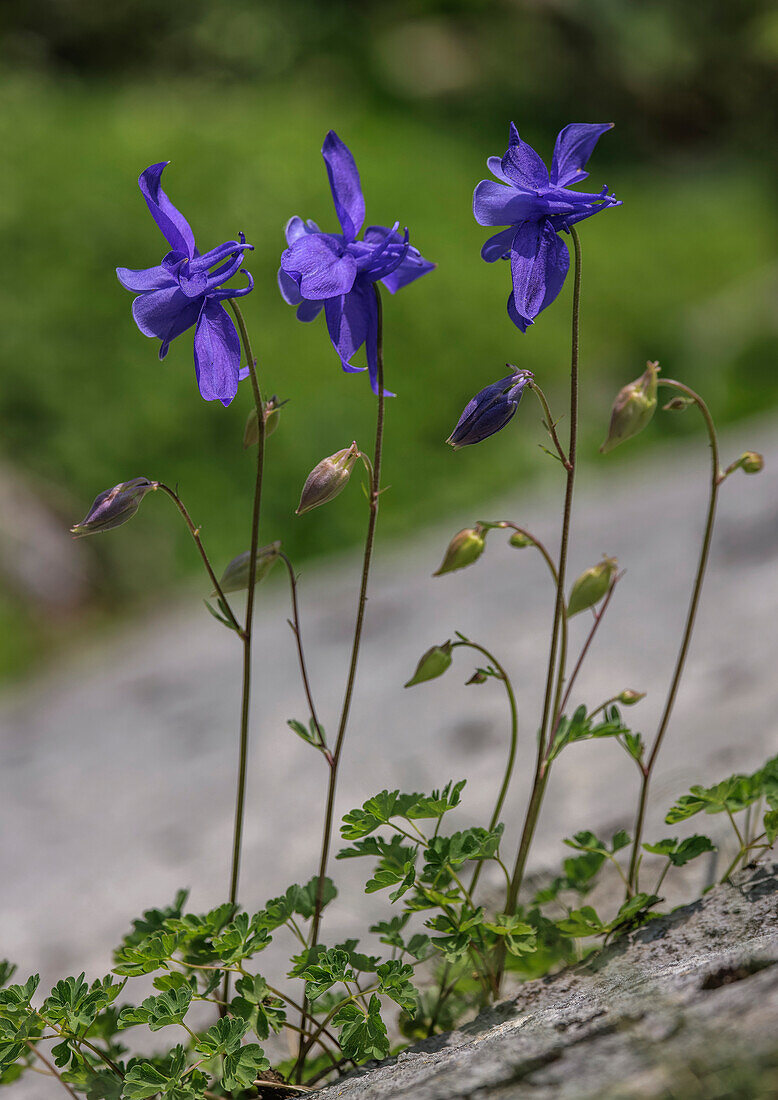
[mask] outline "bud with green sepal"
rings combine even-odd
[[[764,458],[759,452],[746,451],[726,469],[724,477],[740,468],[744,473],[751,475],[762,471],[764,467]]]
[[[616,697],[616,701],[626,706],[631,706],[636,704],[645,697],[646,693],[644,692],[639,692],[632,689],[625,689]]]
[[[225,569],[220,582],[222,593],[231,593],[247,589],[249,583],[250,561],[250,550],[239,555],[230,562]],[[277,541],[257,550],[256,558],[256,569],[255,584],[260,582],[265,578],[281,555],[281,542]]]
[[[601,453],[607,453],[619,444],[643,430],[653,417],[657,404],[657,378],[660,368],[657,362],[648,362],[646,370],[642,376],[621,389],[613,404],[608,436],[600,448]]]
[[[474,527],[464,529],[458,532],[451,541],[447,549],[442,563],[433,576],[439,576],[452,571],[466,567],[476,561],[481,555],[485,547],[485,538],[487,529],[478,522]]]
[[[280,421],[280,409],[287,401],[280,401],[277,395],[273,395],[264,404],[265,439],[269,438],[277,428]],[[249,413],[244,431],[243,446],[245,450],[258,443],[259,434],[258,427],[258,416],[256,406]]]
[[[406,688],[441,676],[450,666],[452,662],[452,642],[448,639],[443,645],[431,647],[421,658],[411,679],[404,685]]]
[[[311,472],[305,482],[296,514],[299,515],[333,499],[344,489],[350,478],[354,465],[361,454],[355,441],[351,446],[337,452],[318,463]]]
[[[522,532],[514,532],[509,539],[509,545],[512,547],[521,549],[533,546],[535,542]]]
[[[674,397],[663,406],[663,411],[678,412],[683,412],[695,404],[695,401],[689,397],[678,395]]]
[[[97,496],[85,518],[70,529],[74,537],[80,537],[113,529],[124,524],[135,515],[141,502],[147,493],[157,489],[159,483],[140,477],[119,484]]]
[[[568,617],[594,606],[606,595],[610,587],[618,565],[617,559],[605,557],[601,562],[587,570],[578,577],[574,583],[571,590],[567,610]]]

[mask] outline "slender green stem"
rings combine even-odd
[[[529,851],[539,816],[550,767],[546,759],[546,740],[553,717],[551,711],[555,680],[561,683],[564,676],[563,652],[560,656],[558,675],[557,670],[557,657],[561,636],[562,648],[566,649],[566,632],[563,624],[566,617],[564,593],[577,454],[579,338],[582,260],[580,241],[576,229],[571,226],[570,231],[574,247],[574,282],[572,312],[570,390],[570,419],[567,474],[557,575],[557,588],[548,665],[543,713],[538,738],[538,751],[531,795],[526,814],[507,899],[506,912],[511,915],[515,911]],[[496,985],[499,990],[503,971],[505,954],[503,948],[496,976]]]
[[[39,1051],[34,1043],[28,1040],[24,1040],[25,1044],[33,1055],[39,1059],[42,1064],[46,1066],[49,1073],[56,1078],[66,1091],[76,1100],[78,1100],[76,1092],[65,1082],[52,1062],[40,1051]]]
[[[169,496],[173,501],[184,519],[198,549],[216,594],[233,628],[242,637],[243,631],[235,616],[216,576],[200,538],[199,529],[194,524],[183,502],[177,493],[164,483],[156,482],[156,488]]]
[[[452,649],[462,646],[469,647],[483,654],[496,670],[505,687],[509,705],[511,726],[508,758],[503,779],[488,828],[491,833],[498,824],[512,776],[517,752],[518,740],[518,712],[515,694],[509,677],[505,669],[492,653],[482,646],[469,640],[463,639],[452,644]],[[473,894],[483,868],[483,861],[479,861],[474,871],[469,888],[469,894]]]
[[[617,576],[610,586],[604,600],[599,609],[595,612],[592,626],[581,650],[575,666],[570,676],[563,696],[556,704],[554,714],[554,723],[552,727],[552,735],[549,739],[549,752],[553,743],[553,734],[555,733],[570,696],[571,692],[598,628],[603,618],[613,594],[619,577]],[[561,686],[562,681],[559,682],[558,691]]]
[[[295,638],[301,675],[310,714],[323,747],[323,751],[328,759],[332,759],[324,743],[324,730],[318,719],[308,676],[302,640],[297,592],[297,580],[291,562],[283,552],[279,555],[287,569],[289,577],[293,616],[289,623]]]
[[[229,900],[233,906],[237,903],[245,803],[249,731],[251,677],[252,636],[256,581],[256,559],[258,550],[266,432],[263,401],[257,376],[256,365],[242,312],[234,299],[227,300],[235,315],[245,352],[257,414],[258,437],[256,473],[250,537],[248,589],[244,628],[242,633],[243,649],[243,667],[238,776]],[[224,1000],[229,1001],[229,975],[225,975]]]
[[[350,663],[335,745],[329,765],[329,778],[315,904],[311,930],[310,947],[316,947],[320,927],[327,867],[331,845],[338,772],[354,689],[364,621],[368,585],[379,505],[381,466],[383,446],[385,394],[384,387],[383,333],[383,315],[381,295],[378,284],[374,283],[377,314],[376,340],[377,364],[377,402],[375,445],[369,499],[369,516],[363,557],[362,572]],[[301,1073],[304,1054],[304,1037],[302,1037],[296,1072]]]
[[[543,557],[552,575],[555,585],[558,584],[558,577],[556,567],[546,547],[527,530],[510,521],[499,521],[497,525],[502,528],[510,529],[525,537],[533,544]]]
[[[710,492],[705,525],[698,564],[680,647],[664,708],[651,753],[643,769],[641,788],[635,826],[632,852],[628,877],[630,893],[637,891],[637,863],[643,831],[650,783],[657,757],[667,730],[680,683],[689,649],[708,561],[715,519],[719,487],[723,479],[720,463],[717,433],[710,411],[701,396],[687,386],[674,380],[659,378],[659,385],[678,390],[695,402],[703,417],[708,432],[711,454]]]
[[[530,389],[535,393],[543,409],[546,418],[544,424],[556,448],[559,457],[565,469],[569,472],[571,463],[560,442],[556,430],[556,425],[552,418],[549,405],[544,392],[538,384],[532,379],[529,383]]]
[[[668,859],[666,864],[661,873],[654,888],[653,893],[657,895],[669,870],[672,865],[672,861]]]

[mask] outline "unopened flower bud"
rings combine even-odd
[[[754,474],[760,472],[764,467],[764,458],[760,453],[754,452],[745,452],[740,457],[738,461],[739,467],[747,474]]]
[[[645,692],[640,692],[630,689],[625,689],[618,696],[617,701],[623,705],[628,706],[634,705],[644,698],[646,694]]]
[[[464,529],[458,532],[451,541],[444,556],[443,562],[433,576],[438,576],[462,568],[471,564],[479,558],[485,547],[485,530],[479,523],[473,527]]]
[[[94,533],[106,531],[122,525],[135,515],[142,500],[149,491],[156,490],[158,483],[140,477],[119,484],[97,496],[85,518],[69,530],[76,537],[82,537]]]
[[[517,368],[510,364],[506,364],[513,373],[481,390],[466,406],[456,426],[446,442],[456,450],[464,446],[477,443],[501,430],[515,415],[525,387],[535,376],[530,371]]]
[[[412,677],[404,686],[409,687],[419,683],[439,677],[448,669],[452,662],[452,644],[450,640],[439,646],[433,646],[422,656]]]
[[[582,573],[573,584],[568,603],[567,613],[569,617],[595,605],[606,595],[617,567],[617,559],[605,557],[601,562]]]
[[[648,362],[646,370],[642,376],[620,390],[613,404],[608,436],[600,448],[601,453],[607,453],[623,441],[637,434],[644,429],[653,417],[657,403],[657,378],[660,368],[657,362]]]
[[[265,439],[269,438],[277,428],[280,421],[280,408],[286,403],[274,395],[265,402],[264,410],[265,432]],[[259,434],[258,427],[258,416],[256,406],[250,412],[246,422],[244,433],[243,444],[244,449],[248,449],[249,447],[258,443]]]
[[[484,672],[480,670],[477,670],[466,683],[466,686],[485,683],[488,678]]]
[[[514,532],[509,539],[509,546],[516,548],[526,548],[534,545],[532,540],[527,536],[520,532]]]
[[[663,406],[663,411],[684,412],[691,406],[695,404],[694,399],[680,395],[676,395]]]
[[[240,591],[248,588],[250,568],[250,550],[239,555],[230,562],[225,569],[220,582],[221,589],[225,594]],[[281,542],[277,541],[269,545],[258,549],[256,555],[256,567],[255,584],[263,580],[267,575],[280,556]]]
[[[350,478],[353,467],[360,454],[358,445],[354,441],[350,447],[339,451],[323,460],[315,466],[306,480],[296,512],[299,515],[313,508],[328,502],[333,499],[344,489]]]

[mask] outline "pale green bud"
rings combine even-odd
[[[693,399],[685,396],[676,395],[663,406],[663,411],[683,412],[696,403]]]
[[[464,529],[458,532],[451,541],[447,549],[442,563],[433,576],[438,576],[462,568],[471,564],[479,558],[485,547],[485,529],[481,524],[477,524],[473,527]]]
[[[645,692],[640,692],[630,689],[624,689],[619,695],[617,701],[626,706],[634,705],[644,698],[646,694]]]
[[[249,577],[250,551],[246,551],[236,557],[228,564],[219,583],[224,594],[248,589]],[[277,541],[257,550],[256,559],[256,572],[255,583],[262,581],[267,575],[280,556],[281,542]]]
[[[573,584],[570,594],[567,611],[569,617],[595,605],[606,595],[617,568],[617,559],[605,557],[601,562],[582,573]]]
[[[521,532],[514,532],[509,539],[509,546],[516,548],[526,548],[534,545],[532,540]]]
[[[300,515],[313,508],[331,501],[344,489],[350,478],[353,467],[360,455],[358,445],[354,441],[350,447],[339,451],[318,463],[311,472],[305,482],[296,514]]]
[[[760,453],[748,451],[743,453],[738,460],[737,465],[747,474],[755,474],[761,471],[764,467],[764,458]]]
[[[264,410],[265,432],[265,439],[269,438],[277,428],[280,421],[280,408],[286,403],[274,395],[265,402]],[[245,450],[258,443],[259,434],[258,427],[258,416],[256,406],[249,413],[244,431],[243,446]]]
[[[449,639],[441,646],[433,646],[422,656],[412,677],[404,686],[407,687],[439,677],[448,669],[452,662],[452,644]]]
[[[648,362],[646,370],[642,376],[620,390],[613,404],[608,436],[600,448],[601,453],[607,453],[623,441],[637,434],[644,429],[653,417],[657,404],[657,378],[660,368],[657,362]]]

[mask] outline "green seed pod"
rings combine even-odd
[[[407,687],[439,677],[448,669],[452,662],[452,644],[449,639],[441,646],[433,646],[422,656],[412,677],[403,687]]]
[[[755,474],[761,471],[764,467],[764,458],[760,453],[754,452],[744,452],[738,460],[738,466],[747,474]]]
[[[620,390],[613,404],[608,436],[600,448],[600,453],[607,453],[623,441],[637,434],[644,429],[653,417],[657,404],[657,378],[660,368],[657,362],[648,362],[646,370],[642,376]]]
[[[360,455],[358,445],[354,441],[350,447],[339,451],[321,461],[311,472],[305,482],[296,514],[299,515],[313,508],[331,501],[344,489],[350,478],[353,467]]]
[[[617,567],[617,559],[605,557],[601,562],[582,573],[573,584],[568,603],[567,613],[569,617],[595,605],[606,595]]]
[[[234,558],[226,567],[221,578],[220,583],[222,590],[225,594],[240,591],[248,588],[249,580],[249,573],[250,551],[246,551]],[[277,541],[257,550],[256,559],[256,576],[255,583],[261,582],[267,575],[280,556],[281,542]],[[218,595],[215,591],[212,595]]]
[[[479,558],[485,547],[485,539],[486,531],[481,524],[477,524],[473,527],[464,529],[458,532],[451,541],[447,549],[442,563],[433,576],[439,576],[452,571],[463,568],[471,564]]]
[[[516,548],[526,548],[534,545],[533,541],[521,532],[514,532],[509,539],[509,546]]]
[[[269,438],[277,428],[280,421],[280,409],[286,402],[273,395],[265,404],[264,412],[265,428],[265,439]],[[259,434],[258,429],[258,418],[256,406],[249,413],[244,430],[243,445],[245,450],[258,443]]]
[[[629,706],[634,705],[644,698],[646,693],[644,692],[640,692],[630,689],[624,689],[619,695],[617,701],[624,705]]]

